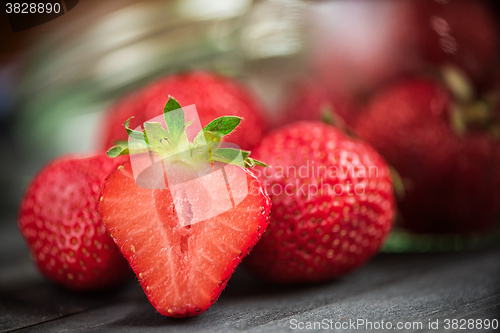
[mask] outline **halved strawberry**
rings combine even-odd
[[[259,162],[248,157],[249,152],[221,147],[219,143],[222,136],[232,131],[239,123],[240,117],[221,117],[206,126],[192,142],[188,141],[184,131],[189,124],[184,124],[184,119],[174,121],[165,116],[168,132],[160,126],[154,133],[147,130],[153,127],[153,122],[145,123],[143,132],[130,130],[125,122],[130,137],[141,138],[151,152],[142,156],[147,159],[160,157],[158,161],[138,174],[133,159],[143,157],[131,155],[132,160],[109,175],[101,193],[99,211],[107,229],[136,274],[151,304],[163,315],[173,317],[191,317],[206,311],[219,296],[236,267],[259,239],[267,226],[271,203],[260,182],[251,172],[235,164],[216,165],[221,162],[231,162],[228,153],[241,153],[245,164],[252,165]],[[198,221],[199,211],[217,203],[220,198],[227,196],[230,192],[232,208],[217,215]],[[178,180],[195,179],[211,176],[208,186],[198,186],[194,192],[192,186],[184,188],[181,197],[174,187],[172,168]],[[223,169],[225,179],[236,180],[228,183],[216,184],[216,172]],[[210,144],[209,154],[196,154],[206,146],[198,140],[204,136]],[[180,106],[171,98],[167,104],[165,114]],[[241,190],[243,185],[248,192],[245,198],[238,198],[237,189]],[[124,152],[122,148],[114,147],[108,153],[113,156]]]

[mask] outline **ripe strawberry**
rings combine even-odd
[[[187,180],[207,178],[207,170],[211,172],[217,163],[232,160],[225,153],[238,152],[218,145],[222,136],[231,132],[239,123],[242,118],[234,117],[221,117],[208,124],[192,141],[184,135],[186,126],[184,118],[173,121],[169,114],[181,106],[171,97],[166,106],[164,115],[168,132],[161,126],[150,132],[155,122],[145,122],[143,132],[127,130],[132,138],[138,138],[150,148],[150,154],[131,155],[131,162],[109,175],[101,193],[99,210],[107,229],[136,274],[149,300],[160,314],[171,317],[191,317],[206,311],[218,298],[236,267],[259,239],[267,226],[270,208],[270,200],[256,177],[238,164],[228,164],[224,167],[226,183],[220,188],[216,182],[222,179],[211,178],[204,186],[191,187],[191,183],[180,192],[172,187]],[[217,205],[217,200],[226,196],[230,188],[232,207],[217,215],[201,215],[204,208]],[[160,160],[152,164],[138,175],[133,162],[137,159],[139,164],[151,158]],[[262,164],[248,157],[249,151],[242,151],[244,164],[249,165]],[[127,152],[123,147],[114,147],[107,152],[112,156]],[[239,204],[237,199],[243,187],[249,191]],[[210,145],[209,153],[197,154],[206,144]],[[227,183],[227,179],[238,179],[234,182]],[[190,154],[183,154],[184,148]]]
[[[64,287],[75,290],[88,291],[112,286],[130,276],[128,266],[106,231],[97,210],[97,202],[100,190],[105,178],[109,172],[125,161],[123,158],[113,160],[103,154],[91,157],[79,158],[68,156],[57,159],[45,167],[32,181],[21,203],[19,221],[19,227],[29,246],[34,260],[42,274]]]
[[[123,129],[123,122],[134,115],[134,122],[138,125],[157,116],[157,112],[162,109],[169,95],[176,96],[180,103],[185,106],[195,104],[199,115],[202,126],[206,125],[212,120],[218,117],[229,114],[244,118],[241,126],[227,138],[244,149],[251,149],[261,138],[266,128],[262,107],[247,89],[235,80],[211,73],[200,71],[189,72],[171,75],[156,81],[139,91],[132,97],[127,96],[110,109],[104,129],[105,135],[103,139],[103,145],[106,150],[117,141],[128,139]]]
[[[484,110],[484,105],[472,101],[470,94],[461,97],[455,91],[453,96],[447,88],[435,80],[419,78],[410,78],[397,83],[376,95],[355,126],[356,133],[375,147],[399,173],[403,179],[406,192],[399,205],[402,216],[402,226],[415,232],[450,233],[460,233],[481,232],[491,230],[495,224],[495,217],[498,213],[499,203],[496,197],[496,185],[494,181],[498,163],[494,155],[494,142],[477,119],[478,110]],[[487,113],[481,111],[482,117]]]
[[[380,156],[367,144],[349,137],[336,128],[319,122],[300,122],[285,127],[266,136],[254,151],[255,155],[265,160],[273,167],[259,171],[272,201],[272,213],[268,229],[245,263],[248,269],[265,280],[284,283],[295,283],[321,281],[333,278],[359,267],[380,249],[391,228],[395,214],[393,191],[389,168]]]
[[[428,61],[435,65],[447,65],[452,64],[463,69],[474,82],[481,84],[487,83],[491,78],[493,71],[497,66],[498,58],[500,50],[499,45],[500,40],[499,28],[488,2],[480,0],[440,1],[432,0],[412,1],[414,7],[412,11],[415,15],[415,24],[419,29],[415,30],[417,41],[417,53],[420,53],[424,60]]]

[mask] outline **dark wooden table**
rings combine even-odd
[[[239,268],[215,305],[201,316],[189,319],[171,319],[160,316],[149,303],[136,281],[132,281],[121,289],[93,295],[81,295],[62,290],[40,276],[30,259],[13,217],[0,225],[0,332],[177,332],[233,332],[298,331],[302,324],[318,322],[315,331],[327,328],[325,323],[334,327],[331,331],[364,331],[370,321],[373,325],[390,322],[393,326],[392,331],[419,332],[429,331],[428,323],[439,321],[439,329],[431,332],[444,331],[445,319],[500,319],[500,248],[454,253],[428,254],[380,254],[364,267],[336,281],[312,286],[278,287],[263,284],[255,280]],[[350,323],[348,321],[365,320],[363,325],[335,330],[335,324]],[[412,325],[411,329],[395,330],[397,323]],[[457,330],[452,331],[485,331],[481,330]],[[422,328],[415,326],[422,322]]]

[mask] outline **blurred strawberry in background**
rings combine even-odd
[[[361,137],[371,143],[402,176],[407,193],[399,202],[402,214],[401,225],[412,231],[428,233],[465,233],[490,231],[495,228],[500,208],[499,183],[498,134],[495,110],[500,90],[495,80],[499,57],[499,28],[492,1],[436,0],[409,1],[338,1],[317,3],[312,10],[309,68],[321,89],[316,88],[315,98],[304,98],[312,94],[295,93],[295,105],[333,104],[331,97],[336,95],[355,102],[356,107],[350,107],[347,116],[343,107],[334,108],[355,130]],[[315,113],[307,111],[291,117],[301,120]],[[443,71],[447,72],[445,80],[440,76]]]
[[[438,233],[466,233],[490,231],[494,229],[500,206],[496,192],[499,184],[494,181],[500,162],[494,152],[498,143],[492,132],[492,106],[481,100],[474,100],[470,90],[465,89],[465,81],[456,82],[461,77],[450,74],[448,82],[442,83],[430,78],[409,78],[395,83],[378,93],[373,99],[355,125],[355,132],[374,146],[400,174],[405,186],[405,196],[401,198],[399,206],[402,216],[402,226],[412,231]]]
[[[499,45],[499,27],[490,2],[465,0],[381,1],[334,1],[317,3],[312,9],[310,33],[310,68],[313,76],[329,90],[355,96],[359,99],[374,91],[380,86],[404,74],[435,70],[435,68],[444,65],[452,65],[462,68],[479,88],[491,81],[493,72],[498,68]]]
[[[411,2],[412,6],[411,10],[415,15],[415,22],[417,41],[417,49],[423,61],[436,65],[447,65],[452,64],[463,69],[473,82],[480,86],[492,79],[494,70],[498,68],[499,44],[499,27],[489,2],[484,1],[452,0],[425,0]]]

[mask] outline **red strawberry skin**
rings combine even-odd
[[[182,105],[186,106],[195,104],[203,127],[215,118],[227,115],[234,115],[244,118],[240,127],[228,136],[229,141],[234,143],[245,149],[250,149],[260,140],[266,129],[266,125],[263,110],[260,104],[246,88],[235,80],[212,73],[201,71],[195,71],[172,75],[155,81],[132,96],[126,96],[109,110],[104,128],[103,148],[107,149],[113,145],[116,140],[128,140],[126,133],[123,129],[123,124],[129,117],[136,116],[135,122],[131,122],[131,128],[157,116],[162,111],[169,96],[173,96]]]
[[[494,141],[486,134],[478,130],[468,131],[462,135],[457,134],[450,123],[450,115],[454,101],[446,89],[439,83],[431,79],[411,78],[396,83],[376,95],[358,121],[355,127],[356,133],[376,148],[385,159],[396,169],[403,179],[405,187],[405,196],[400,201],[399,207],[402,214],[402,226],[413,231],[427,233],[460,233],[483,232],[493,229],[498,208],[495,179],[497,162],[494,153]]]
[[[234,208],[210,219],[185,227],[180,226],[171,194],[169,189],[146,189],[138,187],[134,180],[130,163],[126,163],[121,169],[113,172],[109,175],[102,190],[99,208],[105,225],[139,279],[140,283],[150,302],[161,315],[172,317],[192,317],[204,312],[216,301],[236,267],[257,242],[267,226],[271,202],[259,181],[250,171],[246,170],[249,193],[247,197]]]
[[[108,173],[126,160],[122,158],[114,160],[103,154],[91,157],[79,158],[68,156],[56,159],[44,168],[31,182],[21,203],[19,219],[19,227],[28,244],[34,260],[42,274],[51,280],[69,289],[81,291],[89,291],[111,287],[130,277],[130,270],[127,263],[107,233],[97,209],[98,200],[101,187]]]
[[[324,281],[344,274],[362,265],[380,249],[391,228],[395,214],[395,206],[389,168],[380,156],[367,144],[350,138],[334,127],[318,122],[299,122],[285,127],[266,136],[253,152],[255,157],[265,161],[273,167],[261,170],[260,175],[272,200],[272,213],[268,229],[245,262],[246,267],[264,280],[279,283],[298,283]],[[308,185],[315,185],[324,191],[315,192],[315,186],[308,190]],[[335,188],[335,193],[328,192],[329,187]],[[360,173],[363,167],[366,171],[365,175]],[[340,175],[341,167],[346,177]],[[325,169],[330,171],[339,173],[325,173]]]

